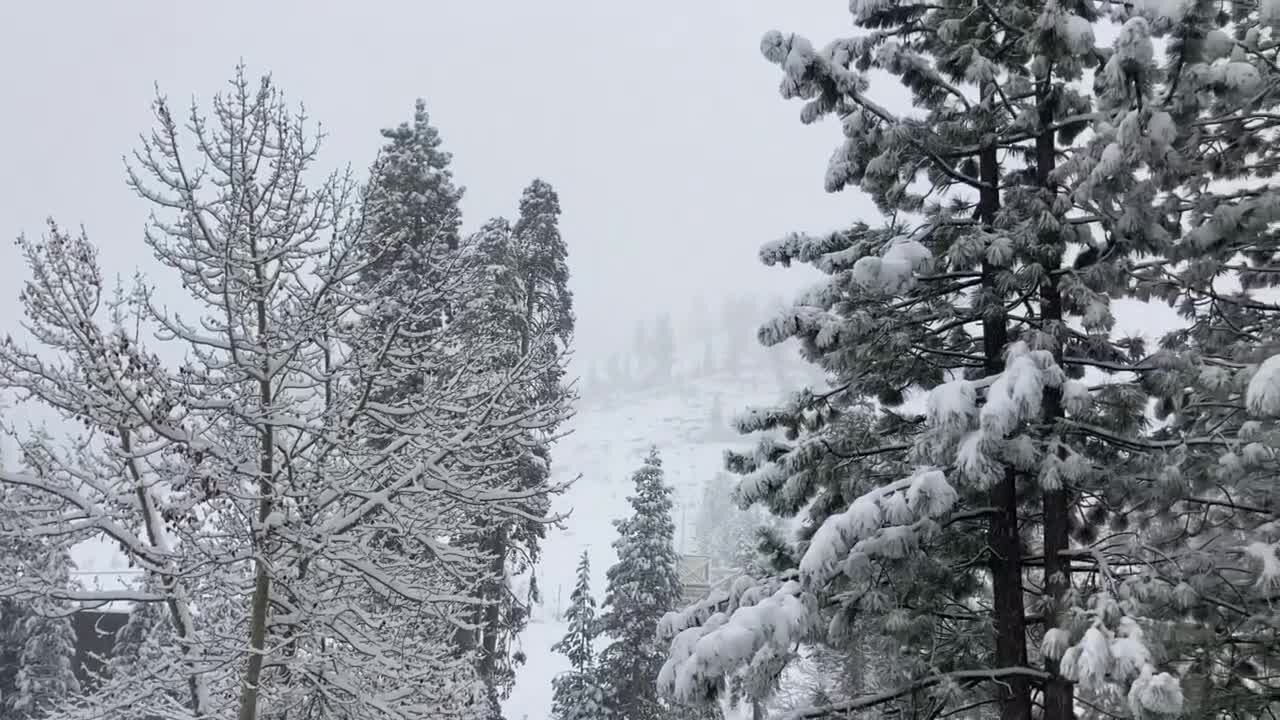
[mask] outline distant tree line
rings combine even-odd
[[[760,314],[766,306],[756,295],[745,295],[726,297],[717,311],[712,311],[702,298],[695,299],[675,321],[670,313],[659,313],[649,320],[637,323],[631,334],[632,339],[626,349],[617,349],[591,361],[585,372],[583,395],[588,400],[606,398],[621,393],[716,377],[730,380],[745,373],[762,373],[782,387],[799,377],[814,377],[813,368],[799,361],[794,349],[765,347],[758,340]]]

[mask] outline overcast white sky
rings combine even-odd
[[[148,207],[125,187],[122,157],[151,124],[149,105],[155,82],[179,105],[220,91],[240,58],[254,75],[269,70],[294,101],[303,101],[330,134],[321,163],[365,169],[382,141],[377,130],[410,118],[414,97],[423,96],[467,191],[463,210],[468,230],[494,215],[514,216],[520,191],[533,176],[545,176],[560,192],[580,322],[579,344],[588,356],[611,343],[614,325],[625,342],[636,319],[651,317],[656,308],[681,311],[700,288],[708,299],[723,291],[762,285],[768,294],[812,281],[800,271],[762,268],[756,259],[757,246],[790,230],[823,230],[847,224],[872,206],[857,194],[825,195],[821,185],[826,159],[839,140],[836,126],[804,127],[798,122],[799,104],[778,97],[779,70],[759,56],[759,38],[768,29],[796,30],[821,42],[851,30],[845,3],[835,0],[466,0],[210,2],[0,1],[0,73],[4,112],[0,114],[0,236],[40,233],[49,214],[66,227],[83,223],[101,248],[107,271],[129,274],[147,255],[140,235]],[[18,320],[16,296],[25,272],[10,242],[0,244],[0,332]]]

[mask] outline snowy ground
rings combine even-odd
[[[777,398],[776,381],[760,378],[760,382],[726,378],[619,398],[608,404],[584,405],[572,423],[572,432],[554,450],[554,466],[561,479],[583,476],[567,494],[557,499],[556,510],[571,512],[562,530],[551,529],[544,544],[544,554],[536,576],[543,595],[543,605],[535,609],[529,626],[519,640],[528,660],[517,672],[515,687],[504,708],[509,720],[547,720],[550,715],[553,676],[568,669],[567,660],[549,648],[565,634],[566,626],[557,616],[566,607],[574,582],[578,555],[587,549],[592,567],[592,584],[598,603],[603,601],[606,569],[615,561],[613,520],[628,513],[627,497],[631,492],[630,475],[641,464],[650,444],[656,445],[662,456],[667,480],[676,490],[677,551],[683,543],[692,546],[692,526],[703,483],[723,468],[723,452],[732,443],[707,437],[713,396],[719,391],[725,415],[731,417],[748,404],[771,402]]]

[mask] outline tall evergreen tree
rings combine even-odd
[[[130,609],[127,621],[116,633],[113,639],[111,656],[106,665],[107,677],[132,680],[150,674],[162,677],[180,673],[181,667],[170,667],[174,657],[166,651],[174,643],[174,633],[163,602],[137,602]],[[148,683],[144,689],[148,694],[147,702],[126,709],[119,717],[123,720],[151,720],[145,707],[171,703],[178,707],[182,702],[181,695],[160,683]],[[151,581],[145,585],[158,585]]]
[[[530,333],[547,332],[559,341],[562,349],[567,349],[575,327],[572,293],[569,288],[568,251],[559,229],[560,204],[558,195],[549,182],[536,178],[523,192],[519,205],[519,217],[514,227],[514,240],[525,293],[525,321]],[[554,390],[554,385],[561,377],[548,378],[548,388]]]
[[[5,700],[12,718],[40,718],[56,705],[65,702],[80,690],[80,684],[75,672],[76,642],[72,618],[73,608],[64,602],[38,602],[28,609],[18,624],[18,636],[22,645],[17,660],[18,671],[14,681],[14,693]],[[52,566],[45,570],[65,573],[68,562],[64,551],[50,555],[48,560]]]
[[[441,149],[443,143],[438,130],[431,124],[424,99],[417,99],[412,120],[380,132],[386,140],[372,169],[368,192],[371,249],[370,254],[374,271],[385,271],[401,259],[409,258],[415,271],[423,273],[439,272],[431,263],[438,254],[458,247],[461,218],[459,207],[465,189],[454,184],[451,167],[452,155]]]
[[[465,190],[453,184],[451,154],[441,149],[443,140],[431,122],[423,99],[417,99],[412,120],[380,131],[385,141],[374,162],[365,191],[366,228],[356,248],[363,266],[360,271],[361,288],[374,299],[365,320],[382,335],[411,316],[419,319],[398,338],[404,352],[422,356],[432,352],[443,319],[456,312],[449,299],[460,295],[460,286],[469,275],[462,266],[459,237],[461,218],[459,204]],[[380,394],[407,396],[418,390],[426,378],[413,373],[401,385],[383,389]],[[390,440],[372,437],[375,444]]]
[[[553,681],[554,694],[552,714],[556,720],[602,720],[605,716],[600,680],[595,661],[593,644],[599,630],[594,601],[590,587],[590,570],[588,554],[584,549],[578,565],[576,583],[570,599],[571,603],[567,613],[569,627],[565,637],[552,646],[552,650],[565,655],[570,660],[571,670],[556,677]]]
[[[567,262],[567,248],[559,230],[559,196],[546,180],[534,180],[521,195],[518,220],[512,228],[503,221],[491,221],[481,233],[477,251],[490,271],[491,288],[485,301],[494,307],[484,316],[505,328],[495,338],[507,337],[512,362],[532,354],[542,371],[520,389],[530,407],[571,402],[575,395],[565,383],[567,358],[575,323]],[[529,570],[537,560],[546,525],[538,519],[548,508],[541,505],[528,515],[528,520],[509,519],[491,524],[479,543],[493,563],[484,593],[487,604],[478,623],[481,628],[481,674],[500,697],[508,691],[513,680],[515,658],[508,652],[512,641],[527,624],[529,603],[536,602],[537,584],[530,583],[530,598],[517,598],[508,585],[508,577]],[[507,451],[520,459],[511,479],[517,491],[544,498],[550,481],[550,452],[557,428],[553,425],[530,433]]]
[[[388,140],[374,168],[368,198],[371,221],[370,275],[389,296],[381,323],[397,323],[404,309],[396,301],[403,289],[436,286],[439,290],[420,299],[415,316],[435,319],[421,327],[410,328],[421,340],[422,349],[404,348],[416,354],[436,353],[438,362],[468,361],[489,381],[498,383],[529,354],[539,369],[517,391],[527,412],[569,399],[561,387],[565,354],[573,328],[572,299],[567,287],[566,249],[558,231],[559,200],[548,184],[538,180],[523,194],[520,219],[514,229],[503,219],[490,220],[464,244],[458,239],[461,190],[452,183],[449,154],[440,149],[441,140],[419,100],[413,121],[383,133]],[[480,509],[474,521],[485,530],[460,542],[472,544],[484,559],[476,590],[485,603],[457,636],[460,653],[475,653],[478,673],[487,687],[488,716],[499,715],[498,701],[511,686],[514,669],[508,647],[527,621],[527,600],[518,598],[508,588],[508,577],[528,569],[537,558],[537,545],[545,530],[537,518],[548,509],[545,498],[549,477],[547,444],[555,431],[554,424],[494,449],[513,463],[497,474],[478,467],[476,482],[493,488],[507,487],[532,499],[522,507],[522,519]],[[450,356],[443,356],[433,339],[445,321],[454,325],[449,334],[463,339]],[[456,293],[462,278],[472,277],[476,287],[466,293]],[[483,353],[455,352],[462,347],[484,347]]]
[[[519,216],[512,230],[514,268],[522,287],[523,327],[518,334],[522,356],[537,350],[546,369],[530,386],[530,403],[572,403],[578,396],[565,376],[576,322],[572,293],[569,287],[568,250],[559,228],[561,211],[559,195],[547,181],[535,178],[523,191],[519,204]],[[531,438],[530,450],[523,468],[523,489],[543,487],[549,482],[551,471],[551,447],[558,427],[548,427]],[[520,554],[529,563],[536,562],[545,527],[542,523],[526,523],[513,532],[514,547],[509,551]],[[506,628],[512,636],[523,628],[522,620]]]
[[[1145,717],[1182,711],[1181,663],[1164,636],[1184,627],[1164,605],[1183,559],[1155,552],[1125,524],[1166,528],[1162,541],[1186,538],[1190,512],[1165,512],[1187,501],[1180,458],[1197,455],[1231,465],[1209,427],[1232,430],[1226,417],[1209,420],[1200,436],[1147,422],[1148,402],[1182,404],[1192,375],[1228,386],[1221,373],[1199,366],[1180,332],[1163,340],[1176,354],[1148,354],[1141,341],[1115,335],[1111,296],[1159,292],[1200,308],[1216,295],[1190,254],[1171,256],[1183,213],[1195,211],[1203,225],[1241,225],[1254,195],[1204,193],[1202,181],[1216,170],[1187,163],[1243,144],[1200,129],[1206,106],[1240,121],[1231,97],[1263,72],[1204,56],[1216,48],[1237,61],[1249,52],[1206,23],[1234,24],[1246,47],[1256,4],[1176,3],[1126,3],[1107,6],[1121,28],[1111,49],[1095,42],[1100,10],[1092,3],[854,1],[849,7],[862,34],[817,49],[804,38],[772,31],[761,42],[765,57],[783,69],[782,95],[803,100],[803,122],[837,115],[845,139],[826,170],[828,191],[859,187],[889,220],[820,236],[792,235],[762,249],[767,264],[811,263],[831,278],[760,330],[766,345],[792,338],[831,377],[831,388],[801,391],[786,403],[745,415],[740,430],[780,432],[729,463],[742,476],[738,498],[802,520],[799,542],[784,571],[664,622],[674,640],[661,685],[676,698],[702,700],[742,677],[766,694],[801,638],[846,651],[875,634],[895,687],[804,710],[814,717],[859,711],[906,712],[924,702],[933,716],[988,706],[1006,720],[1027,720],[1038,703],[1046,720],[1071,719],[1081,706]],[[870,99],[871,69],[897,77],[921,112],[901,116]],[[1159,67],[1151,38],[1170,32],[1170,60]],[[1187,284],[1200,271],[1199,297],[1182,298],[1175,276]],[[1239,379],[1224,414],[1240,420]],[[1211,566],[1192,542],[1188,554],[1202,570]],[[1152,467],[1174,466],[1163,478],[1151,478]],[[1185,594],[1182,621],[1197,595]]]
[[[1085,188],[1101,211],[1163,235],[1148,259],[1130,266],[1139,298],[1163,301],[1176,310],[1184,326],[1166,334],[1151,355],[1124,364],[1141,368],[1141,386],[1157,399],[1152,433],[1137,447],[1126,448],[1148,483],[1146,512],[1108,514],[1107,522],[1118,530],[1141,533],[1148,603],[1159,619],[1167,654],[1183,661],[1188,717],[1268,718],[1280,704],[1280,512],[1275,486],[1280,439],[1277,281],[1280,277],[1280,241],[1277,237],[1280,107],[1276,53],[1280,8],[1273,1],[1195,2],[1135,8],[1106,67],[1098,169]],[[1107,272],[1132,240],[1119,232],[1077,267],[1089,273]],[[1164,36],[1164,57],[1153,53],[1158,36]]]
[[[607,572],[608,584],[601,629],[612,640],[601,656],[600,667],[606,705],[610,718],[630,720],[660,720],[668,711],[666,703],[658,697],[654,681],[666,655],[657,638],[658,624],[663,615],[678,606],[681,590],[678,574],[678,558],[674,546],[675,527],[671,515],[672,509],[671,488],[665,484],[661,460],[656,448],[650,451],[642,467],[632,475],[636,493],[628,499],[633,512],[629,517],[614,522],[620,536],[613,543],[619,560]]]
[[[397,382],[379,384],[376,400],[412,402],[434,381],[432,368],[440,368],[439,377],[450,377],[447,367],[465,353],[479,383],[492,382],[516,362],[517,347],[494,339],[517,331],[508,289],[513,281],[509,226],[490,223],[464,245],[460,239],[462,189],[453,182],[450,153],[443,150],[439,130],[432,125],[423,99],[417,99],[412,120],[380,131],[385,141],[371,169],[365,196],[367,227],[358,247],[363,264],[360,286],[373,300],[367,313],[369,351],[376,352],[390,334],[395,340],[388,354],[392,362],[405,367],[416,365],[427,371],[398,374]],[[475,641],[474,619],[464,610],[466,629],[451,632],[428,623],[404,631],[449,637],[455,659],[468,667],[447,672],[475,682],[484,668]],[[456,595],[486,598],[506,577],[500,560],[477,556],[466,571],[440,580],[453,585]],[[474,708],[450,708],[464,717],[490,718],[498,715],[498,697],[492,691],[460,702],[477,704]],[[375,427],[367,439],[376,448],[397,443],[398,427]],[[470,508],[469,520],[480,525],[499,523],[483,508]],[[471,483],[496,487],[502,478],[470,478]],[[388,550],[400,552],[401,541],[387,538]],[[466,533],[458,533],[460,543],[466,543]]]
[[[543,524],[537,520],[550,508],[545,496],[534,492],[531,501],[517,502],[524,514],[522,518],[480,507],[473,520],[474,530],[454,540],[460,545],[476,550],[485,566],[476,589],[484,604],[474,608],[468,627],[458,634],[462,651],[475,653],[479,678],[485,687],[485,718],[501,717],[500,700],[506,695],[514,679],[514,664],[508,650],[511,639],[522,630],[528,617],[524,603],[512,593],[508,580],[513,574],[527,570],[537,556],[537,542],[543,534]],[[484,375],[496,380],[511,372],[525,356],[525,347],[534,346],[545,353],[544,338],[526,337],[526,294],[520,259],[510,223],[501,217],[489,220],[464,245],[465,264],[477,268],[481,279],[476,290],[458,310],[451,326],[468,342],[488,350],[482,353],[465,353]],[[545,450],[531,434],[520,434],[490,448],[495,456],[508,458],[510,463],[499,471],[479,466],[475,471],[477,484],[523,493],[531,489],[546,489]],[[540,372],[518,388],[522,407],[536,407],[547,372]],[[553,373],[557,364],[553,359],[540,366]]]

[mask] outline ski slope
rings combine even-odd
[[[668,484],[674,488],[677,552],[693,546],[692,530],[703,483],[723,469],[724,449],[750,447],[750,441],[710,427],[717,394],[727,418],[749,405],[772,402],[778,398],[777,379],[767,374],[746,371],[735,376],[721,375],[674,383],[668,386],[584,404],[570,424],[571,433],[555,447],[552,466],[559,480],[582,476],[567,493],[555,499],[555,511],[570,513],[560,529],[550,528],[536,576],[543,602],[532,610],[530,622],[515,648],[526,653],[527,663],[517,670],[515,685],[503,708],[508,720],[549,720],[552,701],[552,678],[569,669],[567,658],[550,650],[568,629],[559,616],[568,605],[580,553],[588,551],[592,570],[592,588],[598,604],[603,603],[606,569],[615,562],[613,521],[629,513],[627,498],[632,492],[630,474],[640,466],[651,444],[659,448]]]

